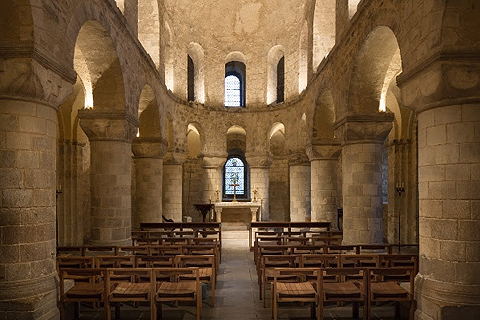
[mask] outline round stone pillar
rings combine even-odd
[[[172,219],[176,222],[182,222],[183,190],[183,164],[186,160],[188,154],[182,153],[167,153],[164,161],[163,170],[163,215],[168,219]]]
[[[99,112],[93,109],[79,110],[80,124],[90,141],[91,159],[91,224],[90,243],[97,245],[129,244],[131,236],[131,157],[132,149],[131,142],[136,135],[137,121],[123,111]]]
[[[418,114],[418,169],[419,191],[419,273],[416,278],[415,286],[417,306],[416,319],[448,320],[453,319],[477,319],[480,314],[480,98],[480,63],[471,54],[463,55],[459,52],[453,62],[440,59],[441,55],[434,56],[421,72],[406,73],[400,80],[403,98],[407,106],[414,108]]]
[[[209,156],[205,155],[203,158],[203,162],[204,176],[203,183],[204,181],[203,199],[204,203],[213,202],[222,202],[222,187],[223,183],[222,176],[222,169],[227,157],[228,156]],[[218,191],[218,200],[217,197],[217,189]]]
[[[162,194],[163,172],[163,157],[166,153],[167,146],[167,142],[159,138],[135,138],[132,143],[132,150],[134,154],[135,176],[135,195],[133,221],[134,229],[139,229],[140,223],[149,222],[162,222]]]
[[[261,206],[259,215],[257,221],[270,221],[269,208],[269,169],[272,162],[268,155],[255,155],[247,152],[247,161],[249,165],[250,171],[250,181],[251,201],[260,202]],[[257,191],[255,196],[254,191]]]
[[[382,170],[382,148],[384,148],[384,142],[393,125],[394,115],[386,112],[373,115],[364,115],[348,116],[335,125],[335,133],[342,143],[343,199],[343,244],[375,244],[383,242],[383,231]]]
[[[311,220],[311,172],[310,163],[306,154],[304,153],[293,153],[289,158],[290,199],[290,221],[295,222],[303,222]]]
[[[338,159],[341,149],[339,142],[330,141],[328,142],[316,143],[307,147],[307,151],[311,164],[311,222],[330,222],[333,229],[338,229],[337,208],[337,173]]]
[[[69,93],[75,80],[75,74],[64,75],[71,83],[66,82],[58,75],[46,69],[22,52],[22,58],[2,59],[0,78],[0,266],[0,319],[57,319],[59,315],[57,307],[56,234],[55,190],[56,184],[57,108],[61,102]],[[13,50],[9,56],[15,54]]]

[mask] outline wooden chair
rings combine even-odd
[[[178,237],[168,237],[166,238],[161,238],[162,242],[161,241],[160,245],[187,245],[188,243],[188,238]]]
[[[354,318],[358,318],[358,303],[363,302],[363,319],[366,320],[368,316],[368,311],[367,278],[368,274],[366,268],[321,268],[320,285],[318,288],[319,300],[319,319],[323,319],[323,308],[325,302],[353,302],[352,314]],[[336,279],[336,281],[332,281],[332,277]]]
[[[171,301],[175,302],[180,301],[192,301],[196,303],[196,319],[200,320],[201,316],[202,303],[201,296],[201,283],[199,277],[199,268],[153,268],[153,276],[155,279],[160,278],[164,278],[173,279],[170,281],[162,281],[156,283],[156,290],[155,301],[157,304],[157,310],[158,318],[161,318],[162,308],[162,303]],[[180,275],[185,276],[190,274],[195,281],[181,281],[179,278]]]
[[[60,274],[62,269],[94,269],[98,267],[97,263],[97,259],[93,257],[75,256],[67,256],[65,257],[57,257],[56,262],[57,271],[60,276]],[[73,280],[77,282],[91,282],[91,275],[70,275],[66,278]]]
[[[311,244],[309,245],[290,245],[290,250],[291,254],[323,254],[325,251],[325,246],[323,245],[315,245]]]
[[[218,259],[218,264],[222,263],[221,262],[221,246],[219,241],[218,238],[199,237],[195,237],[193,238],[189,238],[189,245],[205,245],[210,246],[213,244],[217,247]]]
[[[370,317],[372,304],[379,302],[391,301],[395,301],[395,317],[399,318],[399,301],[405,301],[409,302],[409,319],[414,319],[414,313],[415,309],[414,302],[414,283],[415,271],[414,267],[393,267],[391,268],[369,268],[368,271],[368,305],[367,309],[368,315]],[[410,283],[408,290],[399,284],[402,282]]]
[[[278,308],[278,303],[285,302],[294,302],[311,303],[311,310],[312,318],[315,318],[315,307],[318,303],[318,297],[317,290],[314,288],[320,286],[320,270],[315,268],[275,268],[273,273],[272,292],[272,302],[271,307],[273,320],[277,320]],[[307,281],[307,276],[311,279],[317,279],[314,281]],[[318,309],[316,318],[319,319],[320,314]],[[284,282],[284,279],[289,279],[288,282]]]
[[[75,317],[78,318],[79,314],[80,302],[91,302],[95,305],[105,302],[105,293],[109,290],[113,290],[116,284],[111,284],[107,290],[107,285],[105,279],[105,269],[68,269],[60,269],[60,297],[59,301],[60,317],[62,320],[66,319],[65,309],[68,302],[75,302]],[[75,281],[73,287],[68,290],[65,289],[65,281],[76,277],[87,278],[90,280],[86,282],[79,282]],[[109,311],[105,307],[104,318],[109,320]]]
[[[206,283],[210,283],[212,290],[212,306],[214,306],[215,297],[216,279],[216,264],[215,259],[213,255],[179,255],[175,257],[175,264],[177,268],[198,267],[199,269],[199,281]],[[190,280],[195,277],[192,275],[180,275],[179,278],[181,280]]]
[[[340,255],[336,254],[308,254],[300,256],[300,268],[328,268],[335,267],[340,265]],[[338,279],[334,276],[328,276],[324,275],[322,281],[329,281],[334,282]],[[307,280],[312,280],[309,279],[307,274]]]
[[[347,267],[380,267],[379,254],[339,254],[340,262],[339,266],[344,268]]]
[[[273,283],[274,279],[274,268],[296,268],[300,260],[300,256],[296,255],[263,255],[261,258],[259,289],[260,299],[264,300],[263,301],[263,307],[266,307],[266,288],[268,284]],[[287,281],[291,280],[287,277],[281,279],[284,281]],[[295,277],[291,278],[294,279]]]
[[[148,302],[150,305],[150,319],[156,319],[156,306],[154,297],[156,293],[156,283],[153,277],[153,269],[149,268],[110,268],[106,270],[106,286],[107,290],[105,304],[106,313],[110,315],[111,303],[115,304],[115,319],[120,319],[120,306],[122,302],[132,302],[136,303],[143,302]],[[149,281],[137,282],[141,278]],[[126,279],[118,282],[119,278]]]
[[[220,258],[218,252],[218,247],[215,240],[215,242],[201,244],[187,245],[183,246],[183,253],[186,255],[213,255],[214,257],[216,270],[218,273],[219,266],[219,262]]]

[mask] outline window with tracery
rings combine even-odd
[[[225,79],[225,106],[232,107],[237,107],[241,106],[241,82],[238,76],[231,74],[233,75],[228,75]]]
[[[229,157],[224,166],[223,195],[223,199],[233,199],[235,188],[235,194],[238,199],[243,199],[247,198],[248,194],[247,189],[247,166],[244,160],[237,156]]]
[[[237,61],[229,61],[225,66],[225,107],[245,107],[245,92],[246,70],[246,66],[244,63]]]

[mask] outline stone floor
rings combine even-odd
[[[248,233],[236,232],[229,234],[227,232],[224,237],[221,263],[217,283],[215,307],[211,307],[210,292],[208,289],[207,298],[203,304],[202,319],[224,319],[233,320],[270,319],[270,307],[263,308],[259,295],[255,267],[253,261],[253,254],[248,249]],[[163,319],[174,320],[186,320],[195,319],[195,306],[191,305],[180,305],[176,309],[168,306],[163,307]],[[303,307],[299,305],[279,306],[279,319],[299,320],[310,319],[310,310],[308,306]],[[126,305],[121,307],[121,319],[149,319],[149,308],[140,306],[136,308]],[[351,319],[351,305],[341,307],[330,305],[324,311],[324,319]],[[372,319],[393,319],[393,304],[381,306],[375,306],[372,313]],[[81,319],[103,319],[103,309],[92,309],[86,306],[81,306]],[[267,299],[269,292],[267,290]]]

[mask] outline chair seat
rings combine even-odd
[[[389,281],[387,282],[375,282],[371,283],[371,290],[373,297],[373,299],[377,300],[386,299],[406,299],[409,293],[396,282]]]
[[[119,282],[118,284],[112,292],[113,299],[114,298],[119,298],[132,297],[132,298],[141,296],[145,296],[149,294],[150,294],[150,283],[139,283],[123,282]]]
[[[164,282],[157,284],[157,293],[159,296],[178,297],[186,297],[193,296],[196,292],[196,282],[186,281],[182,282],[174,283],[168,282]]]
[[[280,299],[283,298],[315,298],[316,292],[311,283],[307,282],[303,282],[299,283],[299,282],[292,283],[280,282],[276,282],[276,293]]]
[[[326,300],[332,299],[349,298],[361,298],[361,290],[354,282],[348,281],[347,282],[333,283],[328,282],[323,284],[323,290]]]
[[[212,276],[213,273],[213,269],[211,268],[199,268],[199,276],[200,280],[209,280]],[[180,275],[180,279],[190,279],[194,280],[196,279],[196,275],[192,274],[187,274],[183,275]]]
[[[76,298],[88,297],[93,298],[101,298],[103,294],[104,288],[104,283],[97,283],[79,282],[74,285],[71,289],[66,292],[66,297],[71,299]],[[116,284],[112,282],[111,286],[111,290],[115,289]]]

